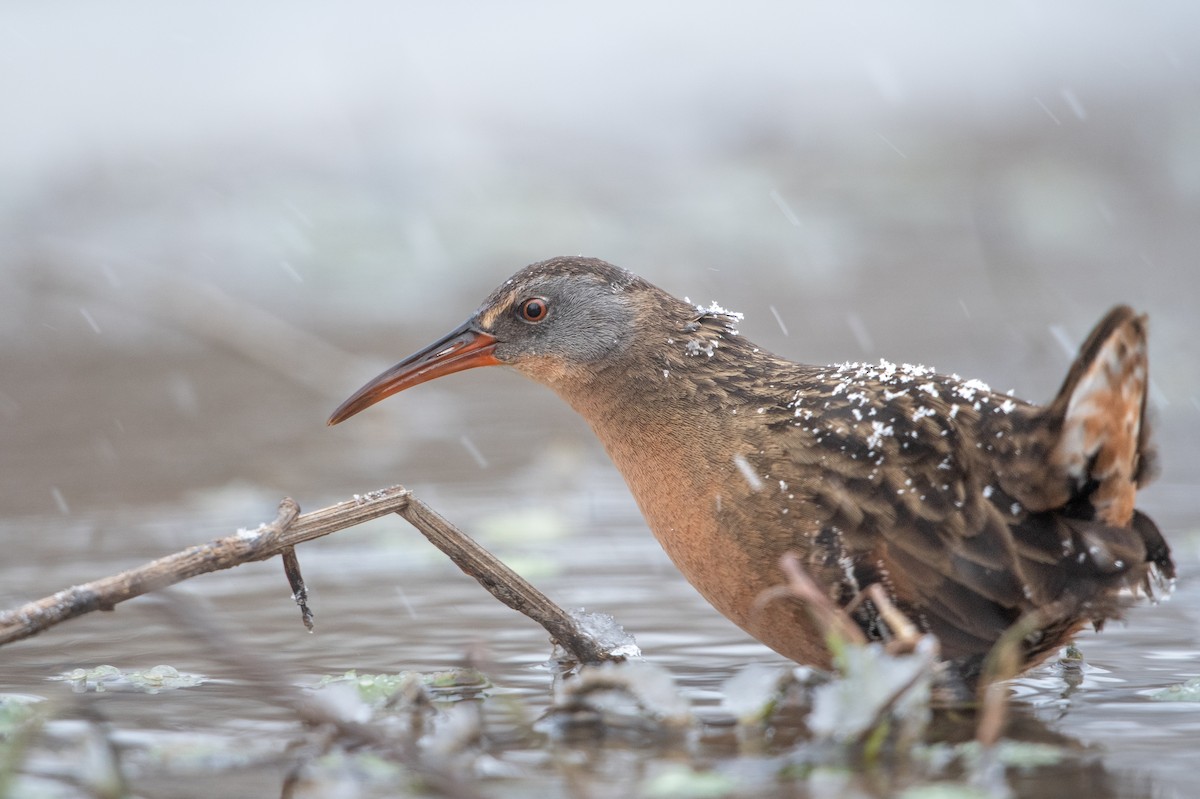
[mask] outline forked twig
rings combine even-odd
[[[282,556],[295,601],[300,605],[303,622],[311,629],[312,614],[307,604],[307,592],[293,548],[299,544],[392,513],[398,513],[501,602],[540,624],[577,662],[590,663],[624,659],[607,651],[566,612],[493,555],[399,485],[302,515],[293,499],[283,499],[278,516],[273,522],[193,547],[109,577],[78,585],[7,611],[0,612],[0,645],[32,636],[55,625],[96,610],[111,610],[119,603],[205,573],[232,568],[245,563]]]

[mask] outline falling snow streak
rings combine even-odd
[[[769,309],[784,335],[788,337],[789,332],[781,316],[775,306],[771,305]]]
[[[465,434],[459,437],[460,442],[476,463],[480,469],[487,469],[489,465],[488,461],[470,438]]]
[[[92,330],[98,335],[102,332],[99,325],[89,311],[85,307],[80,307],[79,310],[80,314]]]

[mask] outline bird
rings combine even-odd
[[[834,662],[824,632],[798,599],[762,603],[761,596],[782,584],[781,557],[790,552],[835,607],[843,608],[869,641],[887,641],[893,632],[865,591],[874,585],[920,632],[936,636],[941,658],[968,680],[979,677],[985,657],[1008,630],[1023,622],[1019,661],[1027,669],[1061,649],[1083,628],[1120,616],[1132,596],[1168,587],[1176,574],[1169,547],[1151,518],[1135,508],[1136,493],[1158,470],[1147,417],[1147,318],[1120,304],[1105,315],[1085,341],[1054,399],[1041,406],[993,390],[984,382],[911,364],[849,362],[825,366],[795,363],[755,345],[739,332],[742,314],[681,300],[626,269],[589,257],[557,257],[524,267],[494,290],[461,326],[372,379],[335,410],[327,424],[338,424],[386,397],[438,377],[480,366],[505,365],[558,393],[589,425],[624,478],[652,533],[681,573],[715,609],[768,647],[800,664],[829,669]]]

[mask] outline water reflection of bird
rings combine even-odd
[[[462,326],[369,382],[334,412],[329,424],[342,421],[387,396],[433,378],[477,366],[504,364],[553,389],[588,421],[628,483],[652,531],[678,568],[711,604],[757,639],[797,662],[825,666],[831,661],[822,636],[797,602],[755,603],[763,591],[780,583],[779,556],[792,550],[833,601],[846,607],[875,582],[920,629],[937,634],[944,654],[970,675],[1003,632],[1020,619],[1037,621],[1023,643],[1026,665],[1053,652],[1083,626],[1118,615],[1122,589],[1150,588],[1151,580],[1174,577],[1169,548],[1150,519],[1134,509],[1135,491],[1153,471],[1145,415],[1147,366],[1144,318],[1121,306],[1108,313],[1088,338],[1056,398],[1044,408],[992,391],[984,383],[905,364],[802,365],[768,354],[737,333],[738,314],[682,302],[626,270],[588,258],[557,258],[524,268],[499,287]],[[853,617],[873,640],[890,634],[870,600],[854,603]]]

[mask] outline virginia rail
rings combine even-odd
[[[835,603],[847,607],[871,584],[880,583],[895,606],[940,640],[942,654],[969,676],[1004,631],[1021,618],[1037,629],[1022,640],[1024,664],[1031,666],[1069,640],[1082,627],[1120,614],[1123,589],[1144,589],[1175,574],[1168,547],[1151,519],[1134,509],[1135,489],[1150,479],[1153,463],[1145,416],[1147,377],[1145,319],[1122,305],[1111,310],[1088,337],[1054,401],[1043,407],[991,391],[985,383],[906,364],[803,365],[769,354],[738,334],[739,314],[683,302],[628,271],[593,258],[561,257],[527,266],[498,287],[462,326],[367,383],[336,410],[328,423],[339,423],[387,396],[428,380],[477,366],[507,365],[554,390],[588,421],[628,484],[653,533],[681,572],[715,608],[767,646],[798,662],[827,667],[831,661],[824,639],[798,601],[755,602],[765,590],[781,583],[780,556],[790,550]],[[873,640],[890,634],[870,600],[854,603],[853,618]]]

